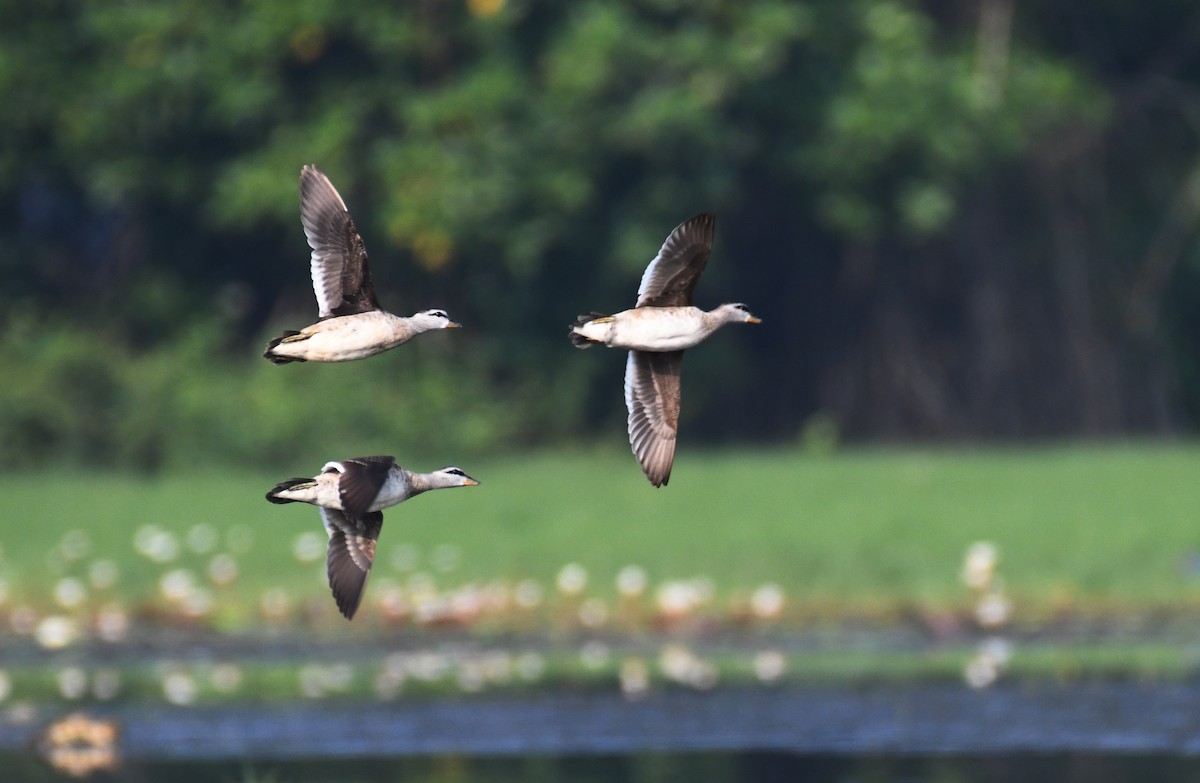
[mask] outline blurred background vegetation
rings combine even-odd
[[[1193,434],[1200,411],[1200,244],[1200,10],[1189,0],[1079,2],[819,0],[809,2],[430,0],[414,3],[269,0],[254,4],[167,0],[85,3],[0,1],[0,369],[0,449],[23,465],[72,464],[153,470],[209,462],[296,467],[359,451],[492,454],[622,433],[621,359],[570,350],[564,326],[578,312],[630,307],[640,273],[672,226],[702,209],[719,213],[717,243],[697,304],[744,301],[766,322],[753,333],[725,334],[690,357],[683,424],[687,439],[746,442],[928,441]],[[298,211],[297,176],[302,163],[318,163],[342,191],[367,243],[381,300],[397,313],[442,306],[467,327],[352,366],[271,365],[258,357],[267,338],[316,317]],[[363,404],[330,406],[342,394]]]

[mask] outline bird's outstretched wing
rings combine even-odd
[[[395,461],[393,456],[371,456],[334,461],[326,464],[325,471],[335,470],[341,474],[338,483],[339,495],[343,509],[349,518],[353,520],[365,514],[378,496],[386,481]]]
[[[692,304],[692,293],[709,257],[715,226],[715,214],[703,213],[683,222],[670,233],[656,256],[645,270],[639,288],[636,306],[686,306]]]
[[[321,507],[321,513],[329,539],[327,549],[327,574],[332,593],[339,610],[348,619],[352,619],[360,604],[374,558],[376,542],[381,531],[383,512],[372,512],[365,515],[357,522],[351,521],[343,512]]]
[[[683,351],[662,352],[630,351],[625,376],[625,396],[628,413],[628,428],[631,447],[648,479],[656,487],[667,485],[671,472],[676,443],[680,405],[680,375]]]
[[[327,177],[316,166],[306,165],[302,169],[300,182],[302,223],[311,252],[311,276],[321,318],[347,315],[381,309],[374,291],[364,243],[342,199]]]

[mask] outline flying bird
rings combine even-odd
[[[310,271],[319,310],[319,321],[298,331],[289,330],[270,342],[263,356],[277,365],[297,361],[341,362],[365,358],[390,349],[425,331],[460,327],[442,309],[425,310],[408,317],[400,317],[383,310],[376,297],[363,241],[344,202],[326,175],[314,166],[306,164],[300,173],[300,203],[302,223],[311,251]]]
[[[303,502],[318,506],[329,538],[327,549],[327,573],[333,596],[341,613],[348,619],[352,619],[359,606],[373,561],[383,519],[382,510],[428,490],[476,485],[480,483],[456,467],[448,467],[429,473],[417,473],[398,465],[393,456],[369,456],[328,462],[317,476],[310,478],[295,478],[279,483],[266,494],[266,500],[277,504]]]
[[[675,452],[680,406],[680,371],[684,350],[695,346],[726,323],[761,323],[742,303],[728,303],[706,312],[692,305],[692,294],[709,258],[715,225],[715,215],[704,213],[686,220],[672,231],[642,276],[635,307],[612,315],[593,313],[581,315],[569,326],[569,336],[576,347],[587,348],[599,344],[629,350],[624,383],[630,445],[649,481],[657,488],[669,482]]]

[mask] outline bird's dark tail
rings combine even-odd
[[[300,361],[301,362],[306,361],[305,359],[279,355],[274,353],[274,349],[283,342],[289,338],[300,334],[300,331],[290,330],[286,330],[280,337],[276,338],[269,343],[263,355],[263,357],[276,364],[283,364]]]
[[[575,321],[569,325],[569,338],[575,347],[585,349],[601,343],[602,342],[590,339],[576,332],[576,327],[582,326],[593,321],[604,318],[610,318],[611,316],[601,313],[593,312],[591,313],[578,315]]]
[[[279,497],[278,493],[300,487],[306,485],[311,485],[315,483],[312,478],[292,478],[278,484],[274,487],[266,494],[266,498],[269,502],[277,504],[285,504],[299,501],[289,498]]]

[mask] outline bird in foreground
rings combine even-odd
[[[480,483],[456,467],[448,467],[429,473],[418,473],[397,465],[393,456],[370,456],[327,462],[318,476],[310,478],[295,478],[279,483],[267,493],[266,500],[277,504],[304,502],[319,506],[329,540],[327,550],[327,574],[334,598],[341,613],[348,619],[352,619],[359,606],[374,558],[376,541],[380,533],[383,519],[382,510],[428,490],[476,485]]]
[[[629,350],[624,385],[631,447],[648,479],[656,488],[668,484],[675,451],[680,405],[680,369],[684,350],[701,342],[726,323],[761,323],[743,304],[728,303],[706,312],[692,305],[692,293],[710,255],[716,216],[704,213],[683,222],[672,231],[642,276],[635,307],[612,315],[593,313],[580,315],[569,328],[569,336],[576,347],[587,348],[597,344]]]
[[[299,331],[289,330],[269,343],[263,357],[277,364],[299,361],[341,362],[365,358],[390,349],[425,331],[460,327],[441,309],[426,310],[405,318],[383,310],[376,298],[364,243],[344,202],[325,174],[311,164],[302,168],[300,180],[302,224],[311,250],[311,276],[319,308],[319,321]]]

